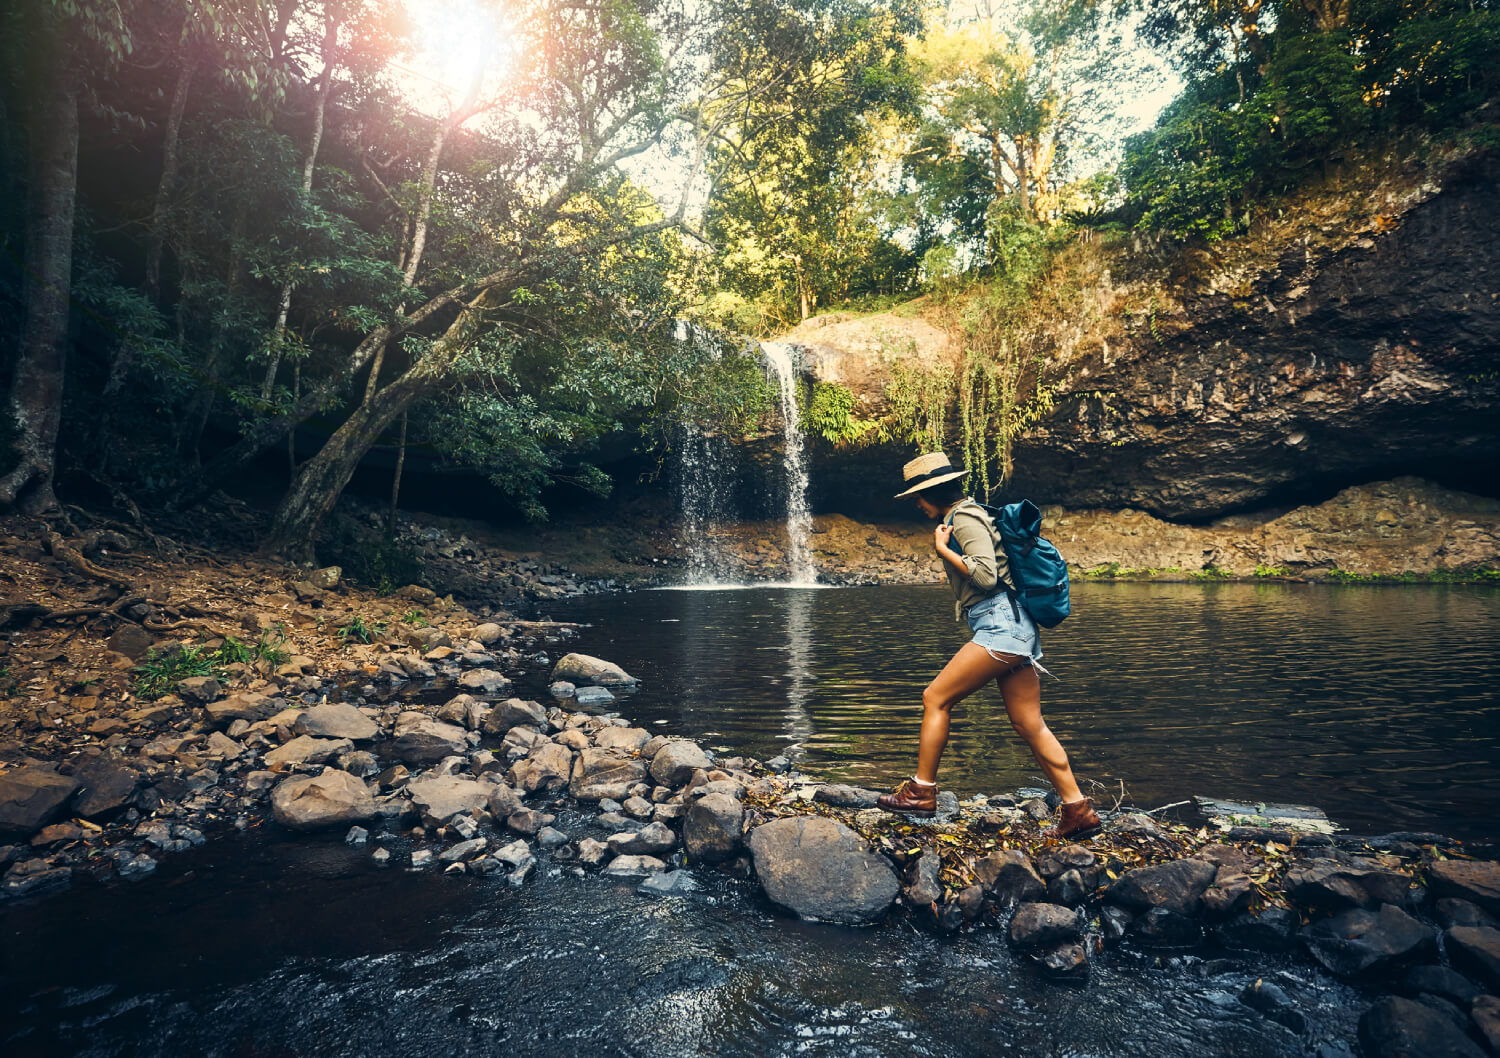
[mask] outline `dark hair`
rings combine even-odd
[[[966,496],[966,491],[962,479],[955,479],[951,481],[938,483],[920,491],[919,495],[940,508],[957,502]]]

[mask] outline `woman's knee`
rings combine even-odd
[[[1009,719],[1015,731],[1029,743],[1041,738],[1048,730],[1040,715],[1022,716],[1011,715]]]
[[[922,699],[924,710],[948,710],[955,701],[947,694],[933,685],[930,685],[923,690]]]

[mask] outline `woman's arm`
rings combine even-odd
[[[955,514],[951,525],[941,524],[935,529],[935,544],[937,552],[946,564],[971,581],[982,591],[988,591],[998,584],[998,575],[993,535],[984,517],[970,510],[961,510]],[[950,537],[955,537],[963,553],[959,554],[950,545]]]

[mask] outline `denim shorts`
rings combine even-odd
[[[1043,656],[1038,628],[1024,606],[1017,604],[1013,606],[1012,600],[1006,593],[1002,592],[967,608],[964,615],[969,628],[973,634],[973,642],[985,648],[993,656],[997,654],[1015,655],[1037,661]]]

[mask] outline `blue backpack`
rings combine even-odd
[[[1055,545],[1040,535],[1041,511],[1028,499],[999,508],[970,500],[988,515],[998,533],[1001,546],[1008,560],[1011,583],[1006,590],[1013,602],[1018,596],[1038,626],[1051,628],[1062,622],[1070,613],[1069,587],[1067,565]],[[962,550],[956,539],[950,539],[950,545],[962,555]]]

